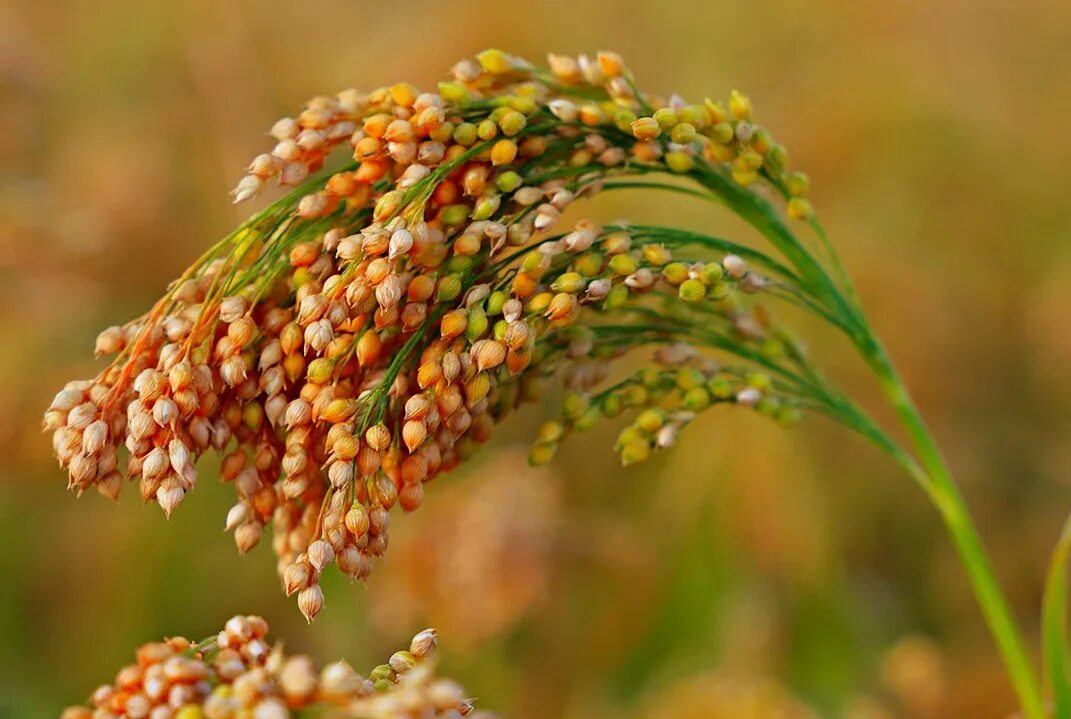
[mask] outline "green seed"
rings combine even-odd
[[[490,140],[497,136],[498,132],[498,126],[492,119],[488,118],[480,122],[477,126],[477,135],[481,140],[486,141]]]
[[[533,115],[539,108],[534,98],[516,95],[505,98],[507,106],[525,115]]]
[[[721,281],[712,285],[709,292],[709,296],[712,300],[717,301],[725,299],[731,295],[732,291],[732,286],[727,282]]]
[[[720,263],[713,262],[705,264],[700,273],[700,279],[706,286],[714,286],[723,279],[725,274],[724,269]]]
[[[714,377],[707,382],[706,387],[711,396],[717,399],[727,399],[733,396],[733,388],[729,380],[724,377]]]
[[[762,167],[764,160],[761,154],[754,150],[749,148],[740,153],[736,161],[736,165],[741,169],[747,171],[752,171],[757,170]]]
[[[472,268],[477,261],[476,257],[455,255],[447,260],[445,267],[447,271],[454,273],[463,274]]]
[[[529,448],[528,459],[530,465],[535,466],[543,466],[549,463],[555,455],[558,447],[558,443],[536,443]]]
[[[770,397],[763,397],[755,407],[756,411],[760,413],[761,415],[775,418],[780,408],[780,404],[776,398]]]
[[[707,97],[704,102],[704,106],[709,113],[712,122],[719,123],[727,120],[728,116],[724,106],[721,102],[715,101]]]
[[[442,302],[449,301],[457,298],[460,294],[462,287],[462,282],[458,275],[451,274],[443,277],[439,280],[436,296],[436,302]]]
[[[786,149],[783,145],[775,144],[766,155],[767,163],[772,167],[777,170],[784,168],[788,162],[788,154]]]
[[[551,284],[551,288],[557,292],[563,292],[573,294],[577,293],[584,289],[586,283],[582,276],[576,272],[566,272],[561,275]]]
[[[683,367],[677,370],[674,380],[677,387],[682,390],[689,390],[696,387],[701,387],[707,378],[700,371],[693,367]]]
[[[660,267],[668,263],[673,258],[670,252],[663,244],[647,244],[642,247],[642,252],[644,259],[648,264]]]
[[[540,270],[544,259],[544,256],[537,250],[532,250],[525,255],[521,264],[521,270],[525,272],[532,273],[536,272]]]
[[[472,123],[466,122],[462,122],[454,129],[453,136],[454,141],[463,146],[472,146],[478,139],[477,127]]]
[[[702,300],[706,296],[707,288],[700,280],[694,279],[689,279],[681,283],[678,289],[678,295],[682,301],[689,302],[697,302]]]
[[[470,342],[474,342],[483,336],[488,329],[489,323],[487,316],[483,309],[477,307],[469,308],[467,315],[468,319],[465,335]]]
[[[644,411],[639,414],[635,421],[635,426],[642,431],[648,433],[654,433],[664,425],[666,418],[664,411],[653,408]]]
[[[778,409],[775,415],[775,420],[783,426],[790,426],[799,422],[802,417],[802,412],[796,407],[782,404]]]
[[[662,271],[663,279],[672,286],[678,286],[688,278],[689,270],[688,266],[680,262],[672,262],[664,267]]]
[[[764,341],[760,348],[762,355],[770,359],[776,359],[784,357],[786,353],[786,349],[784,343],[777,339],[769,338]]]
[[[604,265],[604,258],[599,252],[591,251],[581,256],[574,261],[574,270],[582,276],[590,278],[601,273]]]
[[[794,172],[787,178],[787,188],[790,194],[794,197],[799,197],[808,194],[810,185],[809,177],[804,172]]]
[[[317,384],[324,384],[330,380],[334,369],[334,360],[326,358],[317,358],[310,362],[307,369],[307,381]]]
[[[642,441],[646,439],[640,430],[634,426],[630,425],[620,430],[615,446],[618,450],[631,442]]]
[[[476,58],[484,70],[492,74],[503,74],[509,72],[512,68],[512,64],[507,54],[501,50],[492,48],[482,51],[477,54]]]
[[[453,137],[455,126],[452,122],[445,121],[430,132],[429,137],[433,140],[447,145]]]
[[[653,117],[662,130],[668,130],[678,124],[679,120],[676,111],[671,108],[661,108],[654,113]]]
[[[686,392],[683,399],[683,404],[686,409],[695,412],[701,411],[709,406],[711,402],[711,397],[709,392],[703,387],[694,387]]]
[[[627,387],[624,391],[622,396],[622,400],[625,406],[630,407],[642,406],[646,404],[649,397],[649,393],[646,387],[634,384]]]
[[[628,288],[623,284],[616,284],[611,289],[604,301],[603,306],[609,310],[616,309],[624,305],[628,301],[629,293]]]
[[[495,183],[499,190],[505,193],[512,193],[523,184],[523,178],[516,172],[511,170],[502,173],[496,179]]]
[[[469,205],[461,204],[450,205],[442,209],[439,216],[443,223],[450,226],[456,226],[462,224],[468,219],[471,209]]]
[[[752,110],[751,101],[746,95],[734,89],[730,92],[729,105],[730,111],[735,118],[739,120],[745,120],[750,117]]]
[[[525,308],[529,315],[541,316],[545,313],[553,299],[553,294],[549,292],[543,292],[538,294],[529,300]]]
[[[690,154],[679,151],[674,151],[666,154],[664,158],[665,164],[671,171],[680,174],[688,173],[694,166],[694,159]]]
[[[630,111],[622,109],[616,112],[614,116],[614,123],[617,127],[619,129],[625,132],[631,133],[631,125],[637,118],[635,114]]]
[[[724,145],[729,143],[733,140],[735,133],[733,126],[727,122],[720,122],[714,126],[713,131],[712,138],[717,142]]]
[[[591,429],[603,415],[598,407],[591,407],[580,417],[575,421],[574,428],[579,431],[585,431]]]
[[[499,208],[501,199],[500,195],[492,195],[481,198],[477,203],[472,213],[472,219],[477,221],[489,219]]]
[[[686,122],[680,122],[672,128],[670,135],[672,142],[679,144],[686,144],[692,142],[696,136],[696,127],[690,123]]]
[[[496,290],[489,295],[486,302],[486,310],[489,316],[497,316],[501,314],[505,303],[509,298],[508,293],[500,290]]]
[[[809,219],[813,216],[813,207],[809,201],[800,197],[794,197],[788,202],[787,211],[788,215],[794,219],[804,220]]]
[[[628,254],[621,254],[613,256],[609,263],[609,269],[616,275],[624,277],[634,273],[638,268],[638,262],[635,258]]]
[[[563,403],[563,413],[569,420],[576,420],[586,412],[590,405],[590,401],[587,396],[573,392],[565,396]]]
[[[769,391],[772,387],[772,381],[769,375],[762,373],[754,372],[747,375],[745,380],[747,385],[763,392]]]
[[[558,442],[564,437],[565,433],[564,425],[560,422],[556,421],[547,421],[540,425],[537,431],[537,441],[544,443]]]
[[[697,105],[689,105],[678,111],[678,118],[681,123],[686,123],[691,125],[695,128],[701,128],[710,124],[710,114],[704,107]]]
[[[645,461],[649,458],[651,449],[649,442],[638,440],[626,444],[621,448],[620,455],[623,466],[628,466]]]
[[[756,128],[752,136],[750,143],[752,148],[761,155],[767,155],[772,148],[773,144],[773,139],[769,132],[762,128]]]
[[[524,129],[526,125],[526,118],[522,113],[512,109],[508,109],[498,121],[499,126],[504,134],[508,137],[512,137],[516,135]]]
[[[602,411],[604,416],[608,418],[615,418],[624,410],[622,398],[616,393],[611,393],[602,401]]]
[[[470,96],[467,88],[461,82],[450,82],[440,82],[438,86],[440,96],[447,103],[457,105],[466,105]]]

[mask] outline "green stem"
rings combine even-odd
[[[866,359],[877,376],[883,393],[908,434],[927,477],[928,490],[943,520],[962,561],[982,612],[1000,652],[1023,713],[1027,719],[1043,719],[1045,713],[1034,667],[1027,653],[1017,621],[996,577],[983,543],[962,496],[930,432],[884,348],[863,322],[867,343],[861,347]]]
[[[844,286],[840,287],[827,273],[826,268],[804,247],[767,202],[757,195],[737,186],[712,168],[699,165],[692,175],[759,231],[786,256],[801,276],[834,315],[842,317],[849,336],[876,375],[883,393],[906,431],[917,454],[917,461],[897,456],[898,460],[926,490],[937,508],[963,563],[976,598],[1003,659],[1024,716],[1028,719],[1042,719],[1045,715],[1035,670],[1027,654],[1020,629],[993,570],[981,539],[962,497],[931,434],[887,353],[869,326],[839,260],[827,242],[822,244],[829,250],[827,259]]]
[[[1043,649],[1045,672],[1053,699],[1053,719],[1071,719],[1071,685],[1068,681],[1067,610],[1068,596],[1067,562],[1071,549],[1071,516],[1065,522],[1052,556],[1045,585],[1042,607]]]

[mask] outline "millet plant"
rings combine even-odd
[[[253,199],[273,181],[295,188],[219,241],[178,278],[146,315],[100,333],[96,352],[114,358],[94,379],[69,383],[56,397],[43,419],[73,489],[117,497],[126,476],[169,515],[196,485],[195,460],[208,450],[220,455],[222,480],[232,483],[237,497],[224,522],[242,553],[256,545],[270,522],[281,584],[310,622],[324,606],[319,576],[333,564],[351,578],[364,579],[387,549],[392,507],[411,512],[421,504],[427,482],[462,462],[521,403],[540,401],[554,382],[566,388],[559,417],[540,426],[529,456],[534,464],[549,462],[562,441],[606,418],[629,417],[615,447],[627,466],[673,445],[680,431],[701,413],[722,405],[749,409],[788,426],[807,413],[823,414],[878,445],[922,487],[945,523],[1005,664],[1025,717],[1046,715],[1037,674],[959,491],[926,425],[861,307],[849,278],[807,200],[808,177],[789,168],[786,150],[755,119],[749,98],[734,90],[725,103],[644,94],[615,52],[577,58],[551,55],[546,70],[497,49],[457,63],[435,93],[406,84],[313,98],[296,117],[281,119],[270,129],[277,145],[255,158],[234,192],[236,203]],[[682,194],[727,208],[757,231],[759,246],[669,226],[579,221],[560,228],[562,211],[591,195],[623,189]],[[867,364],[910,441],[903,445],[832,384],[769,309],[780,302],[814,314],[844,334]],[[1045,663],[1058,717],[1071,717],[1065,637],[1067,535],[1054,560],[1044,608]],[[613,373],[614,361],[637,350],[651,352],[651,362],[633,374]],[[103,703],[93,716],[147,716]],[[226,682],[218,667],[204,676]]]
[[[234,616],[216,636],[197,643],[178,637],[143,645],[136,651],[135,662],[118,670],[114,682],[96,688],[89,699],[94,708],[79,706],[67,708],[60,719],[96,719],[121,716],[136,719],[286,719],[290,717],[315,717],[319,719],[391,719],[407,717],[426,719],[492,719],[486,712],[473,712],[473,702],[456,682],[435,676],[436,631],[427,629],[414,636],[408,649],[393,653],[388,662],[372,669],[367,678],[357,673],[346,661],[339,661],[317,670],[310,657],[286,655],[282,644],[269,644],[267,622],[258,616]]]

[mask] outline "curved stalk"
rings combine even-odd
[[[831,272],[792,232],[766,199],[733,183],[712,168],[698,165],[691,177],[710,192],[709,199],[719,200],[759,231],[786,258],[815,300],[811,309],[845,333],[860,352],[877,379],[882,392],[909,437],[915,456],[903,449],[878,426],[846,399],[832,405],[833,397],[824,398],[831,415],[876,444],[891,455],[925,491],[937,509],[961,559],[979,606],[1004,662],[1025,718],[1040,719],[1044,714],[1036,672],[1026,650],[1018,624],[991,565],[983,543],[962,496],[934,440],[890,358],[868,324],[848,276],[820,227],[812,223],[822,240],[822,257],[831,267]],[[697,234],[660,227],[655,234],[696,241]],[[678,190],[675,186],[641,182],[638,188]],[[772,269],[787,269],[775,262]]]
[[[845,271],[830,244],[822,238],[825,258],[832,267],[832,275],[796,237],[769,203],[762,197],[729,181],[712,168],[698,166],[691,176],[757,230],[786,257],[818,298],[840,322],[834,323],[849,337],[877,378],[882,393],[909,437],[916,456],[912,457],[902,450],[892,450],[892,455],[927,492],[943,521],[963,564],[976,599],[1003,660],[1023,714],[1028,719],[1043,719],[1044,711],[1035,668],[1027,653],[1020,628],[992,567],[983,543],[963,498],[929,430],[888,354],[868,323]]]
[[[1071,719],[1071,685],[1068,681],[1067,607],[1068,593],[1067,563],[1071,548],[1071,518],[1067,518],[1051,558],[1043,596],[1042,616],[1043,651],[1046,681],[1053,695],[1053,716],[1057,719]]]
[[[1038,682],[1033,664],[1028,655],[1016,618],[1001,588],[980,536],[960,491],[947,467],[934,439],[893,364],[881,344],[867,331],[869,351],[864,351],[864,356],[877,376],[881,389],[909,436],[928,477],[932,489],[930,493],[963,563],[981,610],[1001,654],[1024,715],[1030,719],[1040,719],[1045,716]]]

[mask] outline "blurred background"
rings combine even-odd
[[[679,0],[394,3],[168,0],[3,0],[0,11],[0,445],[0,716],[49,717],[110,678],[138,644],[168,634],[207,635],[233,613],[262,613],[288,645],[327,661],[343,655],[365,672],[420,627],[439,627],[446,671],[504,717],[817,717],[1007,717],[1015,704],[957,560],[925,496],[879,452],[818,418],[789,433],[744,413],[713,413],[684,434],[678,448],[639,468],[619,469],[611,449],[615,427],[566,445],[548,469],[527,468],[524,443],[553,407],[531,408],[508,423],[476,462],[430,486],[425,507],[395,523],[389,559],[364,587],[328,579],[326,609],[311,628],[278,590],[267,542],[242,559],[221,527],[229,495],[205,465],[198,491],[169,522],[128,490],[117,507],[95,494],[74,500],[38,429],[41,412],[65,380],[94,375],[93,340],[98,330],[141,313],[202,249],[242,219],[227,197],[249,158],[268,146],[265,130],[311,95],[408,80],[430,89],[460,57],[494,45],[540,62],[546,52],[620,51],[645,89],[699,99],[738,87],[751,95],[760,117],[812,177],[814,202],[950,460],[1035,649],[1040,588],[1050,548],[1071,502],[1071,207],[1066,196],[1071,185],[1071,6],[1065,0],[817,3],[806,0],[695,3]],[[621,193],[601,200],[598,213],[716,228],[727,220],[706,209]],[[821,330],[811,333],[812,352],[864,403],[885,418],[867,375],[841,340]]]

